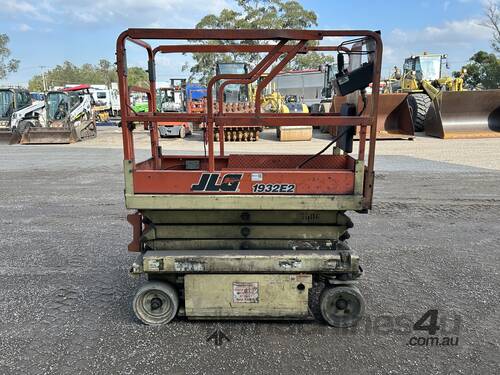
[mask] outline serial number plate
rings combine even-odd
[[[259,303],[259,286],[258,282],[233,282],[233,303]]]
[[[294,193],[296,185],[294,184],[254,184],[252,187],[252,191],[255,193]]]

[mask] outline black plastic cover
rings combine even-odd
[[[336,95],[341,96],[345,96],[357,90],[363,89],[369,86],[369,85],[373,80],[373,70],[374,66],[373,63],[365,63],[360,67],[348,73],[338,73],[333,83],[334,90]]]

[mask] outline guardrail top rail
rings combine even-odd
[[[359,146],[357,159],[350,158],[343,168],[355,169],[355,164],[365,160],[365,144],[367,140],[367,127],[370,132],[366,166],[363,168],[364,180],[361,192],[364,209],[370,208],[373,194],[373,177],[376,136],[376,128],[382,52],[382,42],[379,32],[364,30],[271,30],[149,29],[134,28],[123,31],[118,38],[116,47],[118,79],[122,112],[121,122],[125,160],[128,164],[128,169],[134,176],[133,193],[176,194],[196,194],[201,192],[188,191],[181,187],[164,190],[160,185],[168,181],[185,181],[188,186],[193,186],[190,181],[197,181],[202,173],[230,172],[250,169],[248,164],[228,161],[231,156],[224,155],[224,143],[223,128],[230,126],[251,126],[266,127],[289,126],[356,126],[359,130]],[[372,96],[371,111],[357,116],[344,116],[337,112],[317,113],[267,113],[262,111],[260,100],[263,88],[298,54],[303,54],[313,51],[341,51],[349,55],[354,52],[347,47],[348,43],[329,45],[324,43],[340,38],[352,41],[364,39],[371,41],[375,49],[369,52],[373,63]],[[258,53],[265,55],[247,74],[217,74],[208,81],[206,111],[202,113],[159,112],[156,107],[156,87],[155,56],[159,53]],[[159,146],[158,122],[182,122],[205,123],[208,143],[208,152],[195,158],[201,165],[197,171],[173,169]],[[248,84],[258,82],[255,92],[255,109],[253,113],[223,113],[223,97],[224,87],[229,84]],[[127,77],[126,41],[144,48],[147,52],[149,80],[149,88],[129,87]],[[319,165],[314,163],[301,169],[288,163],[274,163],[270,172],[283,176],[293,176],[296,172],[299,179],[308,179],[319,173],[338,172],[339,167],[332,164]],[[133,136],[134,124],[138,122],[148,125],[151,141],[151,159],[140,164],[135,161]],[[133,91],[147,91],[149,107],[148,112],[136,113],[132,110],[129,94]],[[306,184],[311,189],[297,190],[294,194],[349,194],[347,189],[344,193],[342,188],[324,191],[317,185]],[[219,134],[219,155],[214,154],[214,132],[217,127]],[[153,47],[144,40],[170,41],[170,44]],[[256,168],[266,169],[270,162],[265,156],[261,155],[268,164],[259,159]],[[141,172],[145,182],[135,179],[135,172]],[[222,81],[217,88],[215,99],[213,93],[217,81]],[[220,195],[230,194],[226,191],[219,191]],[[177,44],[183,40],[190,44]],[[214,101],[218,106],[214,112]],[[231,194],[243,193],[237,190]]]

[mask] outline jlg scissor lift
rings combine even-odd
[[[354,283],[362,273],[358,258],[345,243],[351,223],[345,211],[367,212],[372,202],[376,123],[382,48],[380,33],[368,31],[127,29],[117,39],[117,67],[122,111],[122,124],[124,151],[125,199],[127,208],[137,210],[127,218],[133,227],[133,239],[128,250],[140,253],[130,270],[134,274],[146,274],[149,281],[138,290],[133,302],[134,311],[140,320],[148,324],[169,323],[177,314],[192,319],[309,319],[318,304],[313,304],[314,288],[322,288],[318,309],[328,324],[341,327],[354,325],[363,314],[364,300]],[[128,41],[144,47],[149,59],[149,100],[155,104],[155,54],[160,53],[260,53],[263,59],[247,74],[219,74],[210,79],[207,91],[207,113],[134,113],[130,109],[125,45]],[[263,113],[260,107],[261,92],[295,55],[312,51],[338,51],[339,71],[334,83],[338,95],[349,95],[351,104],[345,104],[339,113]],[[333,151],[324,149],[314,155],[280,154],[225,154],[224,149],[223,126],[337,126],[338,133]],[[192,156],[170,155],[159,146],[157,123],[162,121],[207,123],[208,153]],[[254,113],[223,113],[223,91],[226,84],[249,84],[258,81]],[[135,161],[133,131],[135,123],[145,123],[151,131],[151,158],[141,162]],[[369,113],[356,113],[358,97],[371,82],[373,91]],[[360,127],[357,157],[351,150],[355,126]],[[153,49],[145,39],[171,41],[172,45],[162,45]],[[338,46],[324,45],[328,37],[346,39]],[[220,131],[217,153],[213,142],[215,126]],[[212,93],[216,84],[218,111],[214,111]],[[321,44],[312,47],[308,42],[324,40]],[[217,44],[213,42],[231,40],[231,44]],[[367,131],[370,135],[366,153]]]

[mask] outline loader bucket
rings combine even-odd
[[[77,141],[74,130],[63,128],[56,128],[34,127],[35,128],[30,128],[23,133],[21,139],[20,144],[66,144],[73,143]]]
[[[0,144],[15,144],[19,143],[19,141],[20,137],[19,137],[17,132],[12,132],[10,129],[6,128],[4,129],[0,129]]]
[[[407,94],[395,93],[391,94],[380,94],[379,97],[377,124],[377,138],[413,138],[414,132],[410,111],[407,100]],[[370,103],[370,98],[368,98],[368,103]],[[371,109],[367,108],[367,113]]]
[[[444,92],[433,101],[426,118],[425,125],[425,133],[430,136],[441,138],[483,138],[500,137],[500,90],[488,90],[482,91]]]
[[[396,93],[394,94],[380,94],[377,120],[377,139],[411,139],[415,136],[410,111],[407,100],[407,94]],[[335,110],[338,112],[342,104],[347,99],[344,97],[334,97]],[[367,96],[367,107],[363,113],[367,114],[371,112],[371,95]],[[358,104],[358,111],[361,111],[363,105],[360,97]],[[366,135],[369,139],[369,134]]]

